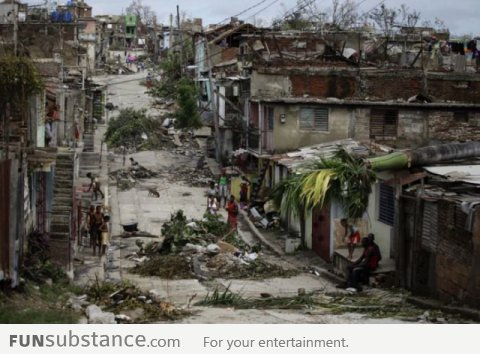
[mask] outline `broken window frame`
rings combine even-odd
[[[311,106],[309,107],[301,107],[299,114],[299,129],[306,131],[329,132],[329,108],[321,107],[317,107]]]

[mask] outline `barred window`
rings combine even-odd
[[[394,191],[393,187],[383,182],[380,182],[379,187],[379,215],[378,220],[388,225],[393,226],[394,224],[395,209],[394,196]]]
[[[329,112],[328,108],[320,108],[309,107],[305,108],[302,108],[300,112],[300,130],[324,131],[328,131],[329,125]]]

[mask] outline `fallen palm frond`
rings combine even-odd
[[[304,198],[305,205],[308,207],[318,205],[323,205],[328,194],[329,188],[331,187],[332,179],[335,178],[335,171],[328,169],[321,169],[319,170],[315,170],[308,174],[306,174],[302,182],[302,188],[301,197]]]

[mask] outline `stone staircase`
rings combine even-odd
[[[93,132],[91,133],[85,133],[83,137],[84,146],[83,149],[84,152],[93,152],[94,150],[94,134]]]
[[[51,259],[62,266],[67,273],[73,272],[73,260],[75,237],[75,228],[76,212],[74,202],[74,186],[75,178],[74,174],[75,154],[73,151],[59,151],[56,160],[55,177],[50,233],[50,251]]]

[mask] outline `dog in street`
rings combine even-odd
[[[152,187],[150,188],[148,188],[148,196],[150,197],[154,197],[158,198],[160,197],[160,193],[155,189],[157,188]]]

